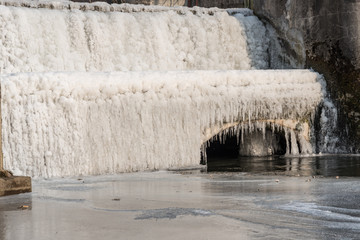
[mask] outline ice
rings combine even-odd
[[[340,208],[329,206],[322,206],[312,202],[291,202],[279,208],[283,208],[281,209],[299,212],[305,214],[310,215],[316,218],[323,218],[330,222],[334,222],[335,224],[332,224],[332,228],[335,225],[337,229],[343,226],[347,229],[353,226],[358,226],[360,222],[360,217],[358,217],[359,211],[356,209]],[[359,228],[354,228],[357,229]]]
[[[318,147],[320,152],[325,152],[342,153],[346,152],[344,149],[338,146],[340,141],[337,132],[336,134],[338,118],[337,117],[337,110],[335,106],[331,100],[327,97],[325,97],[323,102],[322,102],[320,114],[320,118],[319,120],[322,127],[318,133],[320,142],[319,140]]]
[[[266,29],[263,23],[255,16],[238,13],[234,15],[239,21],[243,25],[246,32],[247,47],[250,58],[252,60],[251,64],[253,69],[265,69],[269,68],[269,58],[267,50],[269,49],[269,40],[266,34]]]
[[[63,1],[16,1],[0,0],[0,68],[4,167],[20,175],[43,177],[105,174],[198,165],[200,161],[200,148],[203,152],[210,138],[223,136],[227,131],[235,134],[243,141],[245,131],[251,132],[261,129],[266,140],[265,127],[280,128],[286,132],[287,154],[313,153],[312,145],[298,131],[269,123],[258,123],[257,120],[281,119],[312,120],[319,105],[326,104],[324,80],[317,73],[306,70],[260,70],[282,65],[274,60],[276,40],[269,38],[269,29],[249,10],[230,10],[177,7],[172,8],[126,4],[78,3]],[[326,148],[330,140],[325,139],[323,143]],[[218,133],[208,134],[220,129],[223,133]]]
[[[199,165],[204,129],[217,125],[222,125],[232,121],[284,118],[298,118],[314,111],[322,100],[322,87],[319,82],[320,76],[316,73],[305,70],[278,71],[274,70],[256,70],[251,71],[172,71],[89,73],[82,72],[1,74],[2,92],[3,146],[5,168],[26,175],[48,177],[58,176],[91,175]]]
[[[239,13],[235,16],[243,22],[243,24],[223,10],[198,8],[190,9],[183,7],[172,8],[129,5],[109,5],[105,3],[87,4],[52,2],[44,3],[3,1],[9,6],[0,5],[0,73],[62,71],[136,71],[159,70],[226,70],[260,68],[266,68],[268,60],[264,36],[265,28],[261,22],[253,15],[245,16]],[[260,32],[262,37],[256,37]],[[10,5],[27,7],[14,7]],[[67,8],[67,3],[72,6]]]

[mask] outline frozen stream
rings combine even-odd
[[[292,177],[243,173],[216,173],[208,174],[197,171],[180,172],[148,172],[96,177],[37,180],[33,182],[33,193],[1,198],[0,205],[0,235],[2,240],[15,239],[115,239],[220,239],[226,237],[226,239],[357,239],[360,233],[360,184],[359,177],[320,177],[312,178],[308,176]],[[23,204],[29,208],[19,209]]]

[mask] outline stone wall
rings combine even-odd
[[[110,4],[115,3],[119,4],[123,3],[138,4],[150,5],[173,6],[188,6],[188,1],[191,1],[191,5],[193,6],[198,5],[198,6],[210,8],[210,7],[229,8],[240,8],[245,6],[243,5],[247,3],[251,0],[73,0],[71,1],[78,2],[106,2]]]
[[[84,2],[88,3],[95,2],[106,2],[110,4],[114,4],[112,3],[119,4],[123,3],[136,4],[152,5],[169,6],[184,6],[187,4],[187,0],[72,0],[70,1],[77,2]]]
[[[354,146],[353,151],[359,151],[360,147],[360,0],[279,0],[275,1],[261,0],[252,0],[247,3],[247,6],[253,9],[256,15],[265,20],[269,21],[275,28],[282,39],[287,52],[295,56],[302,65],[306,68],[312,68],[325,76],[331,96],[338,106],[340,115],[339,122],[340,134],[347,140],[346,145],[350,146]]]
[[[244,1],[247,1],[245,0],[199,0],[199,6],[204,7],[211,7],[228,8],[239,8],[244,7]]]

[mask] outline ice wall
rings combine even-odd
[[[313,114],[316,108],[322,100],[321,78],[315,73],[307,70],[277,71],[273,70],[259,71],[204,71],[142,72],[86,73],[25,73],[1,75],[2,90],[3,147],[5,167],[17,174],[45,177],[88,174],[101,174],[197,165],[199,161],[204,129],[212,126],[237,121],[248,121],[260,119],[299,118]]]
[[[258,28],[252,31],[234,17],[230,16],[227,12],[218,9],[206,10],[199,8],[192,9],[184,8],[131,7],[131,5],[117,5],[111,6],[107,4],[84,4],[56,3],[45,5],[56,9],[39,8],[43,6],[28,1],[26,7],[0,6],[0,73],[62,71],[124,71],[171,70],[225,70],[263,68],[267,68],[266,45],[261,38],[255,38],[264,28],[261,22],[253,16],[238,14],[238,18],[248,25],[251,23]],[[21,3],[5,1],[9,5],[21,5]],[[255,55],[252,49],[258,49]]]

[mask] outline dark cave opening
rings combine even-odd
[[[285,131],[283,130],[273,131],[267,128],[265,133],[262,131],[245,132],[241,140],[241,135],[239,136],[233,135],[229,133],[220,133],[222,137],[216,137],[209,141],[206,150],[206,155],[202,153],[202,164],[207,166],[208,171],[243,171],[245,162],[253,161],[251,159],[259,160],[260,159],[270,160],[275,157],[285,155],[287,146],[286,142]]]

